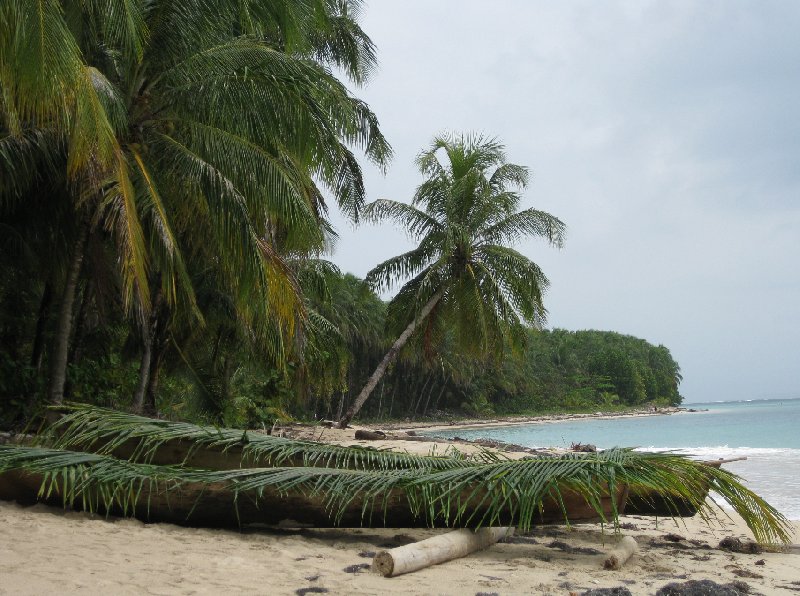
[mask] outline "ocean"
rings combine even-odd
[[[571,443],[591,443],[602,449],[617,446],[637,447],[646,450],[671,450],[704,459],[747,457],[745,461],[732,462],[723,466],[742,477],[747,485],[792,520],[800,520],[800,399],[770,399],[729,402],[691,403],[683,406],[703,411],[643,417],[607,419],[588,419],[471,429],[462,428],[426,433],[442,437],[489,438],[532,447],[569,447]]]

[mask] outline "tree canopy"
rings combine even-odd
[[[187,328],[216,327],[222,313],[239,330],[238,341],[253,345],[277,367],[289,361],[308,320],[295,262],[320,255],[333,231],[326,219],[326,192],[355,221],[366,197],[356,149],[383,168],[392,154],[373,113],[332,74],[335,67],[347,74],[356,85],[363,83],[375,66],[374,45],[358,24],[358,0],[306,0],[299,2],[232,3],[220,0],[36,0],[9,0],[0,9],[0,216],[15,251],[7,253],[9,267],[25,270],[41,285],[41,329],[52,326],[49,400],[59,402],[67,388],[67,366],[74,356],[79,300],[90,309],[120,308],[143,352],[134,407],[141,409],[169,342]],[[225,302],[228,311],[208,308]],[[50,261],[52,244],[61,248]],[[50,321],[50,304],[58,308]]]
[[[386,167],[392,152],[373,112],[335,73],[357,88],[367,82],[377,63],[375,46],[359,24],[359,0],[311,0],[232,3],[226,0],[7,0],[0,4],[0,423],[17,423],[43,404],[64,399],[234,425],[263,425],[281,416],[342,418],[356,400],[357,391],[408,327],[407,346],[373,386],[376,398],[364,411],[367,416],[424,416],[440,410],[462,413],[510,412],[678,401],[679,370],[665,348],[601,332],[536,331],[546,323],[543,296],[549,282],[541,270],[513,246],[534,236],[558,247],[563,242],[564,224],[546,212],[520,208],[529,170],[507,162],[502,143],[483,136],[440,136],[417,157],[423,180],[410,204],[389,200],[367,201],[359,158]],[[378,265],[363,282],[321,258],[336,234],[327,218],[329,201],[355,221],[393,221],[418,241],[415,249]],[[387,306],[375,294],[397,284],[401,289]]]

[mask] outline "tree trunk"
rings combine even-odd
[[[432,311],[443,295],[438,291],[421,310],[419,314],[405,329],[391,347],[369,379],[356,399],[339,422],[339,428],[344,429],[360,410],[390,365],[397,357],[400,351],[409,339],[419,323],[425,319]]]
[[[427,378],[422,387],[419,391],[419,395],[414,405],[413,412],[413,419],[416,419],[418,414],[419,408],[426,390],[431,382],[433,381],[434,374],[432,372]]]
[[[393,384],[390,400],[389,409],[388,413],[387,418],[392,419],[393,407],[396,394],[397,386],[396,384]]]
[[[442,387],[440,391],[434,404],[434,411],[438,411],[439,409],[439,403],[447,388],[447,377],[445,377]]]
[[[80,362],[82,355],[83,340],[85,335],[85,329],[87,313],[93,290],[93,282],[90,278],[85,284],[79,310],[74,323],[75,330],[72,345],[72,350],[69,359],[70,364],[76,364]]]
[[[144,397],[149,382],[152,352],[152,330],[150,324],[144,326],[142,333],[143,350],[140,364],[139,377],[139,381],[134,396],[132,409],[134,413],[142,414],[144,409]]]
[[[50,363],[50,374],[49,403],[60,404],[63,400],[69,349],[69,341],[71,333],[74,300],[80,274],[89,233],[89,223],[83,223],[75,247],[71,263],[69,268],[59,311],[53,350]]]
[[[36,370],[37,374],[41,369],[45,344],[44,337],[53,297],[52,284],[48,281],[44,287],[39,309],[31,357],[31,366]]]
[[[144,408],[144,412],[150,415],[155,415],[157,411],[157,397],[160,371],[169,344],[167,331],[169,318],[170,315],[168,309],[164,307],[162,300],[157,304],[158,312],[153,339],[153,343],[151,356],[150,375],[145,395]]]
[[[144,405],[145,395],[150,382],[152,362],[153,360],[153,346],[155,339],[156,330],[162,295],[160,280],[155,284],[156,288],[156,293],[151,305],[152,309],[145,325],[143,325],[142,334],[142,341],[143,347],[139,375],[139,381],[134,396],[132,409],[134,413],[140,414],[144,413]]]
[[[151,347],[151,356],[149,376],[145,392],[143,406],[143,413],[147,415],[154,416],[157,412],[156,401],[157,397],[159,376],[163,357],[164,349],[159,346]]]
[[[339,403],[337,416],[337,420],[341,419],[341,418],[347,393],[348,392],[342,392],[341,395]]]
[[[90,279],[85,282],[82,293],[80,307],[73,323],[74,333],[71,343],[71,348],[68,358],[68,365],[73,366],[77,365],[80,361],[82,357],[82,349],[85,333],[85,325],[86,315],[91,294],[93,290],[93,281]],[[66,399],[71,399],[72,387],[71,381],[67,379],[64,390],[64,395]]]
[[[422,414],[423,419],[427,414],[428,408],[430,403],[431,397],[436,387],[436,383],[432,383],[428,392],[424,407]]]
[[[221,392],[222,401],[221,406],[222,409],[227,404],[230,398],[230,383],[233,370],[232,359],[229,355],[224,358],[222,375]]]

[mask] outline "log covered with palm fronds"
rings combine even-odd
[[[555,457],[535,457],[512,461],[488,451],[469,457],[454,450],[439,456],[423,456],[357,447],[346,447],[149,419],[92,407],[79,407],[68,414],[38,450],[19,446],[0,447],[0,497],[35,499],[151,519],[203,525],[237,525],[245,523],[273,523],[287,519],[319,526],[379,525],[388,527],[517,525],[522,531],[533,524],[578,521],[590,518],[616,522],[627,490],[661,494],[674,512],[678,502],[688,502],[706,519],[711,519],[715,512],[706,498],[709,488],[723,497],[744,519],[760,542],[788,541],[789,526],[781,514],[744,486],[735,475],[674,454],[638,453],[626,448],[588,454],[569,453]],[[216,461],[230,469],[197,469],[187,465],[199,461],[179,457],[163,447],[177,442],[189,446],[190,453],[203,449],[225,455]],[[170,465],[160,465],[155,456],[164,457]]]
[[[313,526],[468,527],[514,523],[526,528],[538,524],[599,519],[609,521],[616,519],[628,489],[607,476],[608,467],[603,461],[584,461],[574,458],[490,462],[437,470],[424,467],[402,469],[364,470],[329,467],[283,467],[206,470],[130,462],[105,455],[35,447],[0,446],[0,498],[28,502],[42,502],[143,519],[195,525],[230,527],[253,523],[274,524],[288,520]]]
[[[53,446],[111,455],[119,459],[162,465],[179,465],[215,470],[266,467],[327,467],[368,471],[420,469],[445,471],[454,468],[465,468],[476,463],[503,462],[502,457],[487,450],[469,457],[455,450],[439,455],[422,456],[358,447],[346,447],[270,436],[264,433],[193,425],[188,423],[159,420],[91,406],[76,405],[62,409],[65,413],[46,437]],[[590,494],[555,484],[542,496],[533,521],[540,524],[601,520],[610,520],[623,511],[627,495],[627,486],[620,484],[610,489],[608,481],[599,480],[597,490]],[[370,504],[370,510],[383,512],[382,525],[405,527],[420,525],[451,525],[445,517],[433,516],[426,520],[409,509],[405,495],[393,491]],[[342,515],[341,523],[364,522],[365,505],[356,499]],[[474,519],[481,519],[486,512],[484,491],[470,489]],[[306,509],[313,513],[318,503],[307,500],[287,508],[291,510]],[[323,525],[320,515],[312,514],[314,525]],[[511,519],[509,511],[503,511],[503,520]],[[281,507],[271,507],[277,513]]]

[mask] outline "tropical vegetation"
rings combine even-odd
[[[11,0],[0,7],[0,224],[3,230],[2,276],[4,377],[19,408],[41,402],[57,403],[74,394],[69,371],[81,362],[94,330],[105,340],[139,357],[131,408],[155,413],[161,368],[170,349],[185,356],[207,401],[228,397],[231,375],[246,359],[267,362],[283,374],[290,362],[303,360],[307,338],[322,326],[308,310],[302,282],[314,283],[314,269],[334,233],[326,217],[326,193],[355,221],[366,196],[355,148],[383,168],[392,154],[373,113],[332,74],[335,67],[357,85],[364,82],[375,65],[374,45],[357,24],[359,4],[356,0],[306,0],[301,2],[233,3],[223,0],[37,0]],[[110,353],[104,366],[119,367],[119,353]],[[239,359],[226,358],[224,349],[235,344]]]
[[[471,415],[679,403],[679,370],[666,349],[614,334],[544,331],[546,276],[512,244],[536,236],[558,247],[563,240],[564,224],[548,213],[519,207],[528,169],[507,162],[502,144],[485,136],[439,136],[416,160],[423,179],[411,204],[382,199],[368,204],[355,148],[383,168],[392,154],[372,112],[333,75],[340,72],[355,88],[367,81],[376,64],[375,46],[358,24],[358,0],[313,0],[236,4],[221,0],[37,0],[35,12],[27,1],[9,0],[0,11],[0,425],[19,425],[42,405],[70,400],[235,426],[261,426],[286,417],[351,419],[361,407],[368,417],[416,417],[447,412]],[[416,248],[376,266],[364,283],[321,258],[336,234],[328,220],[326,196],[354,221],[394,221],[419,241]],[[398,282],[404,285],[387,305],[376,295]]]

